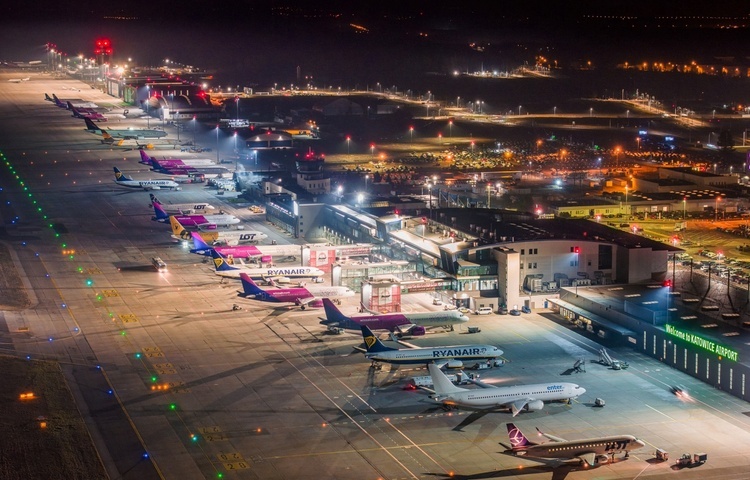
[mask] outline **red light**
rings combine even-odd
[[[576,246],[575,248],[574,246],[574,253],[576,254],[580,254],[580,247]]]
[[[672,285],[672,281],[670,280],[666,280],[663,282],[663,286],[666,287],[671,287]]]

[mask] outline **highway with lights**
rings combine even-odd
[[[328,335],[319,322],[322,310],[266,305],[238,297],[239,281],[220,281],[210,265],[170,238],[169,226],[151,221],[148,192],[115,185],[112,166],[140,180],[159,176],[138,162],[138,152],[105,146],[84,129],[83,121],[45,101],[43,94],[79,89],[75,96],[117,109],[118,100],[74,81],[37,74],[23,84],[7,83],[12,74],[0,72],[0,188],[1,242],[10,250],[13,265],[2,265],[6,277],[14,266],[32,307],[0,311],[1,353],[21,358],[58,360],[111,478],[128,479],[323,479],[433,479],[438,478],[607,479],[745,478],[750,459],[750,409],[747,404],[628,349],[610,349],[612,355],[629,363],[628,370],[616,371],[595,363],[601,345],[560,323],[547,310],[518,316],[472,316],[470,325],[481,326],[481,333],[433,333],[409,341],[425,346],[479,343],[500,346],[507,361],[502,367],[480,371],[483,382],[507,385],[553,381],[578,383],[588,391],[570,405],[552,403],[533,413],[446,411],[432,402],[426,391],[404,389],[408,377],[427,374],[423,367],[391,367],[375,370],[354,347],[363,343],[359,334]],[[508,441],[506,422],[512,421],[527,433],[537,427],[568,440],[629,433],[646,442],[646,447],[598,468],[523,459],[503,454]],[[198,184],[157,195],[170,202],[209,202],[269,235],[266,241],[291,242],[289,237],[248,210],[222,201],[215,191]],[[674,471],[674,461],[658,462],[653,457],[657,447],[669,451],[673,460],[683,453],[706,452],[710,460],[699,468]],[[427,294],[404,296],[407,309],[434,309]],[[345,314],[357,311],[357,297],[341,301]],[[109,120],[110,125],[145,125],[145,119]],[[169,266],[166,272],[156,272],[150,261],[157,255]],[[677,397],[669,389],[676,384],[684,385],[691,395]],[[574,373],[572,368],[578,359],[586,359],[586,372]],[[595,398],[606,399],[606,407],[595,407]],[[167,149],[159,155],[182,154]]]

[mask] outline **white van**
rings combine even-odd
[[[493,312],[492,307],[481,307],[475,311],[479,315],[483,315],[492,314]]]

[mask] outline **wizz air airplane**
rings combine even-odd
[[[190,232],[195,247],[189,251],[193,253],[206,256],[211,256],[211,249],[215,250],[222,255],[226,257],[241,258],[245,258],[263,255],[262,251],[257,247],[253,245],[225,246],[210,246],[202,239],[202,234],[207,232]]]
[[[209,214],[205,215],[199,214],[181,215],[169,215],[159,203],[153,203],[155,215],[151,220],[163,223],[169,222],[170,216],[174,216],[179,223],[184,226],[201,227],[214,229],[219,225],[223,226],[234,225],[240,223],[240,219],[233,215],[225,214]]]
[[[81,99],[66,99],[60,100],[54,93],[51,99],[45,92],[45,100],[53,102],[58,107],[67,109],[68,107],[67,103],[71,104],[77,108],[92,108],[90,109],[98,108],[98,105],[92,102],[88,102]]]
[[[480,409],[486,409],[509,408],[514,417],[522,411],[538,411],[543,409],[545,401],[561,401],[576,398],[586,392],[584,388],[572,383],[557,382],[553,383],[495,387],[479,383],[482,388],[476,389],[468,389],[455,386],[447,376],[434,364],[429,364],[428,368],[434,387],[434,394],[431,398],[449,408],[459,406]]]
[[[118,185],[120,185],[132,188],[141,188],[145,190],[158,190],[164,188],[175,189],[180,187],[176,182],[169,180],[154,180],[150,179],[146,180],[135,180],[127,176],[116,167],[114,167],[115,181]]]
[[[611,455],[613,460],[615,454],[625,452],[625,458],[629,456],[630,451],[637,450],[645,446],[645,442],[631,435],[619,435],[570,441],[544,433],[537,428],[538,433],[551,441],[544,443],[536,443],[531,441],[512,423],[508,423],[507,427],[513,455],[549,459],[578,459],[586,466],[595,467],[609,462]]]
[[[214,210],[215,207],[207,203],[197,203],[169,204],[165,204],[158,199],[154,194],[150,194],[151,203],[148,207],[153,207],[153,205],[158,203],[166,213],[171,215],[180,214],[192,214],[209,210]]]
[[[199,232],[201,238],[205,243],[212,244],[224,244],[234,246],[240,243],[249,243],[261,241],[268,237],[264,233],[256,231],[236,230],[229,231],[225,230],[214,230],[212,231],[203,231]],[[192,237],[190,232],[186,230],[174,216],[170,216],[170,222],[172,229],[172,238],[178,240],[189,241]]]
[[[459,369],[462,365],[462,361],[470,360],[493,361],[502,355],[503,351],[493,345],[460,345],[452,346],[418,347],[409,344],[407,349],[398,349],[385,346],[373,333],[368,326],[362,324],[361,329],[366,348],[365,357],[371,360],[374,364],[378,362],[397,364],[430,364],[434,362],[441,364],[448,364],[452,367]]]
[[[323,307],[323,301],[333,298],[353,297],[356,293],[347,287],[331,287],[317,286],[285,288],[270,289],[266,290],[262,289],[245,273],[241,273],[239,276],[242,282],[244,294],[247,297],[262,301],[280,303],[292,303],[299,306],[303,311],[306,307],[319,308]]]
[[[67,108],[72,112],[72,116],[77,118],[95,120],[100,122],[103,121],[107,121],[107,117],[100,113],[90,108],[77,108],[68,101],[67,104]]]
[[[468,322],[469,318],[456,310],[413,313],[397,313],[360,315],[347,317],[330,301],[323,299],[326,316],[326,320],[320,323],[329,326],[336,326],[342,328],[360,330],[362,326],[367,326],[372,329],[380,330],[382,329],[403,334],[409,334],[413,336],[423,336],[426,332],[426,327],[442,327],[460,324]]]
[[[245,273],[252,278],[278,277],[303,278],[318,277],[324,275],[323,271],[314,267],[301,267],[303,266],[287,267],[253,268],[248,266],[242,265],[237,266],[228,264],[225,258],[213,249],[211,253],[217,275],[232,278],[239,278],[241,273]]]
[[[186,166],[197,167],[204,167],[215,166],[216,162],[209,159],[195,159],[191,158],[181,159],[157,159],[148,155],[145,151],[140,151],[140,155],[141,159],[139,163],[151,166],[155,169],[162,168]]]
[[[150,129],[137,129],[133,128],[121,129],[109,129],[104,130],[92,122],[90,119],[84,118],[87,127],[86,130],[91,133],[101,135],[105,132],[112,137],[116,139],[131,139],[154,138],[161,138],[167,135],[165,131]]]

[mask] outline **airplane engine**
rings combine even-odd
[[[525,410],[530,411],[539,411],[543,409],[544,405],[543,401],[539,400],[535,400],[535,401],[530,402],[525,406]]]
[[[309,302],[307,305],[312,308],[323,308],[323,305],[322,300],[319,299]]]
[[[426,333],[426,329],[422,326],[415,326],[411,328],[410,332],[412,336],[424,336]]]
[[[607,455],[597,455],[595,459],[595,463],[594,466],[597,466],[602,464],[606,464],[610,462],[610,457]]]
[[[453,368],[453,369],[457,368],[461,368],[464,366],[463,365],[462,361],[453,359],[454,360],[450,360],[446,363],[447,368]]]

